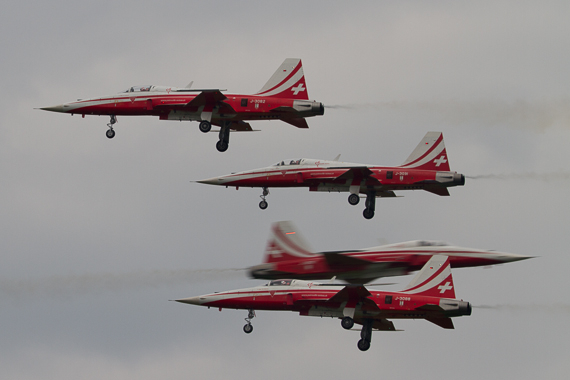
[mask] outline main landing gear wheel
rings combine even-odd
[[[225,152],[228,148],[229,146],[230,124],[229,122],[223,122],[219,133],[219,140],[216,145],[217,150],[221,152]]]
[[[255,316],[255,312],[253,309],[249,309],[248,312],[248,317],[244,319],[247,323],[244,325],[243,330],[245,333],[249,334],[253,331],[253,327],[251,323],[251,321]]]
[[[369,349],[370,347],[372,332],[372,320],[369,319],[364,321],[361,332],[361,339],[358,341],[357,346],[361,351],[365,351]]]
[[[210,131],[212,126],[210,122],[206,120],[202,121],[201,121],[199,125],[199,130],[204,133],[206,133]]]
[[[265,210],[268,206],[268,205],[267,201],[263,200],[259,203],[259,205],[260,209]]]
[[[370,347],[370,342],[363,339],[360,339],[357,344],[358,348],[362,351],[367,351]]]
[[[110,139],[114,138],[115,136],[115,131],[112,129],[110,129],[106,131],[106,137]]]
[[[374,211],[371,210],[367,208],[367,209],[364,210],[363,213],[364,218],[368,219],[372,219],[374,216]]]
[[[368,219],[372,219],[374,216],[375,207],[376,193],[372,191],[368,193],[367,194],[365,205],[366,207],[363,213],[364,218]]]
[[[345,316],[341,321],[341,326],[345,329],[350,330],[354,325],[354,321],[351,317],[347,316]]]
[[[359,203],[360,199],[359,195],[357,194],[350,194],[348,198],[348,201],[350,205],[357,205]]]
[[[109,129],[106,132],[106,134],[107,138],[112,139],[115,135],[115,131],[113,130],[113,126],[116,122],[117,124],[117,119],[115,115],[111,115],[110,117],[110,121],[107,125]]]
[[[221,140],[216,143],[216,147],[219,152],[224,152],[228,149],[229,145],[228,143]]]

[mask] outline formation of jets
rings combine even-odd
[[[451,318],[471,315],[471,303],[456,299],[451,268],[485,266],[526,259],[530,256],[458,247],[434,241],[411,241],[358,250],[326,252],[313,252],[290,222],[278,222],[273,227],[262,264],[248,268],[252,278],[272,280],[265,285],[175,300],[183,303],[211,307],[249,310],[243,332],[250,333],[254,330],[251,322],[256,310],[285,310],[298,312],[300,315],[339,318],[344,329],[351,329],[355,324],[362,325],[358,347],[362,352],[369,349],[373,330],[396,331],[392,319],[424,319],[446,329],[454,329]],[[228,149],[230,131],[253,131],[248,121],[280,120],[300,128],[309,128],[305,118],[324,115],[324,104],[309,99],[301,60],[289,58],[285,60],[258,93],[250,95],[225,94],[219,89],[193,89],[191,83],[185,87],[147,86],[134,86],[119,94],[85,99],[40,109],[49,111],[81,115],[105,115],[110,117],[106,134],[109,139],[114,138],[117,116],[155,116],[162,120],[199,121],[199,131],[211,133],[213,124],[220,127],[216,149],[222,153]],[[392,167],[339,162],[339,155],[333,160],[318,160],[305,158],[282,160],[271,166],[197,181],[201,183],[231,187],[262,187],[260,209],[266,209],[268,205],[266,198],[271,187],[307,187],[309,191],[348,192],[348,204],[357,205],[361,197],[365,198],[364,218],[374,218],[376,197],[396,197],[395,191],[410,190],[423,190],[442,196],[449,196],[448,188],[465,184],[465,176],[450,170],[449,161],[441,132],[428,132],[402,165]],[[419,270],[409,285],[399,292],[372,290],[369,282],[380,277],[404,275]],[[314,279],[339,279],[347,284],[313,282]]]

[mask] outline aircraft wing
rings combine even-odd
[[[355,299],[360,300],[367,297],[372,294],[362,285],[347,285],[341,290],[333,296],[334,297],[329,298],[327,302],[338,302],[340,303]]]
[[[361,166],[363,167],[353,167],[349,169],[339,176],[334,179],[342,179],[363,178],[368,177],[373,174],[373,172],[365,166]]]
[[[253,130],[250,124],[246,122],[239,120],[241,121],[232,121],[229,126],[231,130],[238,131],[253,131]],[[211,123],[218,126],[220,126],[220,124],[216,122]]]
[[[329,267],[350,266],[358,266],[367,265],[371,263],[370,261],[348,256],[338,252],[322,252]]]
[[[204,90],[192,100],[185,105],[188,107],[196,107],[210,105],[215,105],[219,102],[228,98],[219,90]]]

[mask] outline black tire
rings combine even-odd
[[[351,317],[345,316],[341,321],[341,326],[345,329],[350,330],[354,325],[354,321]]]
[[[359,203],[360,199],[361,198],[357,195],[359,194],[350,194],[348,198],[348,200],[349,204],[353,205],[357,205]]]
[[[229,145],[227,142],[222,141],[218,141],[216,144],[216,147],[219,152],[224,152],[228,149]]]
[[[244,324],[243,330],[245,333],[250,334],[253,330],[253,326],[250,324],[246,324],[245,326]]]
[[[372,219],[374,216],[374,211],[371,210],[367,208],[367,209],[364,210],[363,214],[364,218],[368,219]]]
[[[111,129],[108,129],[106,132],[106,137],[110,139],[114,138],[115,136],[115,131]]]
[[[264,210],[268,207],[268,203],[264,200],[262,200],[259,204],[260,209]]]
[[[204,133],[206,133],[210,131],[212,126],[210,122],[208,121],[201,121],[199,124],[199,130]]]
[[[366,340],[362,339],[360,339],[357,344],[357,347],[362,351],[367,351],[370,347],[370,342]]]

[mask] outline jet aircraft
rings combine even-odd
[[[289,58],[285,60],[258,93],[251,95],[243,95],[223,94],[220,89],[191,89],[192,82],[185,88],[150,85],[132,87],[121,93],[114,95],[85,99],[50,107],[40,108],[49,111],[84,115],[110,115],[106,136],[110,139],[115,136],[114,125],[117,121],[117,116],[136,116],[145,115],[158,116],[160,120],[199,121],[199,130],[205,133],[210,132],[213,124],[219,126],[219,140],[215,147],[221,152],[228,150],[230,130],[241,131],[253,131],[252,127],[244,120],[267,120],[278,119],[300,128],[309,128],[305,118],[324,114],[324,104],[309,99],[301,60]]]
[[[396,197],[394,191],[423,189],[441,196],[449,196],[448,187],[465,185],[465,175],[450,171],[449,162],[441,132],[428,132],[402,165],[394,167],[338,162],[338,157],[333,161],[309,159],[305,158],[280,161],[269,167],[236,173],[197,181],[206,184],[236,187],[261,187],[263,191],[259,205],[260,209],[266,209],[268,205],[266,198],[270,187],[308,187],[309,191],[350,192],[348,199],[349,204],[356,205],[360,202],[360,194],[366,194],[365,208],[363,214],[367,220],[374,217],[376,197]]]
[[[315,253],[306,242],[304,238],[295,228],[292,222],[285,221],[274,223],[265,251],[264,263],[249,268],[249,276],[258,279],[267,279],[294,278],[302,280],[312,280],[327,279],[334,276],[349,283],[364,284],[380,277],[405,275],[413,271],[419,270],[434,255],[443,255],[449,257],[451,267],[455,268],[493,265],[527,259],[532,257],[521,255],[485,250],[472,249],[453,246],[443,242],[433,241],[411,241],[357,250],[353,250]]]
[[[250,333],[254,330],[250,320],[255,317],[255,310],[281,310],[298,312],[303,316],[333,317],[341,319],[341,326],[346,329],[350,329],[356,324],[362,325],[361,337],[357,345],[362,352],[369,349],[373,330],[388,331],[395,331],[394,323],[388,319],[424,319],[446,329],[454,329],[451,317],[471,315],[471,305],[467,302],[455,299],[454,285],[451,273],[449,256],[436,255],[429,260],[406,288],[399,292],[370,290],[363,285],[344,285],[324,284],[299,280],[274,280],[262,286],[216,293],[176,300],[183,303],[219,308],[244,309],[249,311],[243,329],[245,333]]]

